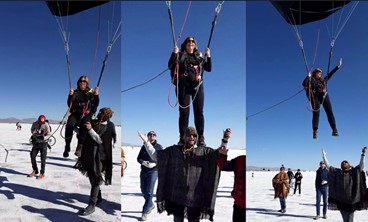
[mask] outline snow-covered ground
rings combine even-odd
[[[77,170],[73,168],[76,161],[74,154],[76,143],[76,138],[74,137],[72,143],[72,150],[68,159],[62,156],[65,144],[61,136],[59,131],[54,134],[56,138],[56,144],[52,147],[52,151],[48,153],[46,161],[45,178],[41,180],[26,177],[32,170],[30,158],[31,145],[29,143],[31,124],[22,124],[22,130],[17,132],[15,124],[0,124],[0,217],[0,221],[8,222],[19,221],[26,222],[35,221],[39,222],[44,221],[121,221],[120,186],[120,148],[121,128],[117,127],[118,140],[114,152],[113,160],[114,164],[112,186],[101,185],[103,200],[94,213],[88,216],[81,216],[80,211],[87,206],[89,200],[90,186],[88,178],[84,176]],[[7,160],[5,163],[6,153],[4,147],[9,150]],[[38,155],[37,161],[40,170],[40,158]],[[51,125],[54,131],[59,125]]]
[[[121,180],[121,189],[122,195],[121,199],[122,207],[122,222],[134,221],[138,221],[141,216],[142,207],[145,202],[140,190],[140,165],[137,161],[137,157],[140,149],[140,147],[124,147],[127,164],[124,177]],[[234,201],[230,194],[233,188],[234,178],[233,172],[222,172],[218,189],[215,210],[214,221],[223,222],[232,222],[233,203]],[[173,215],[167,216],[166,212],[159,214],[156,207],[148,216],[147,221],[159,222],[173,222]],[[228,160],[240,155],[244,155],[246,150],[229,150],[228,155]],[[207,219],[202,221],[208,221]],[[155,201],[155,196],[153,200]],[[157,188],[157,181],[156,186]]]
[[[246,172],[246,184],[247,182],[246,191],[246,220],[251,222],[255,221],[280,222],[297,222],[314,221],[313,219],[316,215],[316,196],[314,184],[316,175],[315,172],[302,172],[303,177],[301,187],[301,196],[297,193],[293,196],[293,189],[286,200],[286,213],[281,213],[277,212],[280,208],[279,198],[274,199],[274,191],[272,185],[272,179],[277,172],[275,171],[271,172],[255,171],[253,179],[250,172]],[[318,221],[323,221],[336,222],[343,221],[339,211],[328,211],[327,214],[328,220],[321,219]],[[355,211],[354,221],[359,222],[367,221],[368,211]],[[322,201],[321,203],[321,215],[322,213]]]

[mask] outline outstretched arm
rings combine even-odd
[[[324,163],[325,161],[326,168],[329,168],[330,166],[326,156],[326,153],[323,147],[322,150],[322,156]]]
[[[338,65],[331,71],[328,73],[325,80],[329,80],[337,70],[341,67],[342,63],[342,58],[340,58]]]
[[[147,136],[144,134],[143,134],[139,131],[138,130],[138,135],[142,140],[144,143],[145,148],[150,157],[155,161],[157,161],[157,153],[155,149],[152,145],[148,140]]]
[[[362,171],[364,171],[365,163],[365,154],[367,150],[367,147],[363,147],[361,156],[360,160],[360,164],[359,164],[361,172]]]

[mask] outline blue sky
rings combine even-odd
[[[57,23],[44,1],[34,1],[30,2],[0,2],[0,9],[1,45],[0,59],[1,63],[1,88],[0,99],[2,103],[0,114],[0,118],[14,117],[19,118],[33,118],[43,114],[50,119],[61,120],[67,110],[66,102],[69,89],[66,60],[66,55],[63,42],[59,34]],[[118,24],[121,16],[120,3],[110,3],[101,6],[101,16],[100,31],[97,55],[95,63],[93,59],[96,46],[96,39],[98,27],[99,7],[93,8],[69,17],[67,22],[66,18],[63,22],[68,24],[70,35],[69,46],[70,50],[71,74],[72,87],[76,89],[76,83],[81,74],[89,77],[91,86],[95,88],[102,66],[102,62],[105,56],[108,40],[108,21],[112,21],[111,13],[115,4],[115,11],[114,26]],[[115,113],[113,121],[120,125],[121,116],[120,91],[121,68],[121,43],[120,38],[114,45],[108,59],[100,85],[100,108],[107,106],[112,108]],[[91,72],[93,63],[95,71]]]
[[[335,43],[331,64],[331,69],[337,65],[339,58],[343,57],[343,64],[339,71],[329,80],[328,89],[340,137],[332,137],[330,128],[323,107],[320,114],[319,133],[317,141],[312,139],[312,114],[307,108],[307,98],[304,92],[290,100],[261,114],[251,117],[247,121],[247,165],[252,165],[268,167],[277,167],[283,164],[287,167],[314,170],[318,168],[318,164],[321,159],[321,149],[325,148],[329,160],[332,165],[337,166],[345,159],[354,165],[358,165],[362,146],[367,146],[368,123],[366,98],[368,91],[368,76],[366,72],[366,59],[368,47],[368,31],[365,24],[368,20],[368,3],[360,2]],[[247,22],[247,47],[246,87],[247,91],[246,110],[248,116],[273,105],[291,96],[303,88],[301,84],[307,73],[305,67],[300,47],[291,25],[285,21],[270,2],[247,2],[246,18]],[[336,26],[340,14],[338,12],[322,21],[303,25],[301,29],[309,67],[312,64],[316,46],[318,27],[320,27],[320,35],[316,61],[314,67],[321,67],[324,71],[324,76],[327,69],[331,28]],[[345,9],[343,16],[347,13]]]
[[[223,130],[229,127],[233,129],[232,138],[228,148],[245,148],[245,2],[225,2],[219,15],[210,46],[213,65],[212,72],[204,74],[205,104],[204,110],[205,120],[205,136],[207,145],[215,148],[219,145]],[[167,5],[164,1],[159,2],[122,2],[122,21],[123,25],[122,46],[122,90],[126,89],[149,80],[167,68],[167,63],[173,49],[173,44]],[[173,106],[176,100],[173,86],[170,91],[171,84],[169,71],[153,81],[141,87],[122,93],[122,142],[134,144],[143,144],[137,134],[137,129],[145,133],[151,130],[155,130],[158,136],[158,142],[164,146],[168,146],[178,142],[179,137],[178,128],[178,107],[173,108],[169,105],[168,98]],[[185,27],[179,45],[188,36],[194,36],[197,40],[200,51],[204,52],[209,38],[217,1],[198,2],[193,0]],[[175,29],[175,37],[178,37],[188,6],[188,1],[178,2],[174,1],[171,5]],[[190,125],[194,126],[192,109],[191,108]]]

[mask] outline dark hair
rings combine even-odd
[[[194,53],[198,51],[198,45],[194,37],[190,36],[188,37],[187,37],[183,43],[181,45],[181,50],[179,51],[183,52],[186,51],[186,46],[188,42],[189,39],[193,39],[195,44],[195,48],[193,52],[194,52]]]
[[[317,68],[313,71],[312,76],[315,77],[315,75],[319,72],[323,73],[321,72],[323,71],[319,68]]]
[[[77,82],[77,87],[79,90],[79,83],[83,80],[81,79],[85,79],[86,83],[86,88],[90,88],[89,85],[89,80],[87,76],[83,76],[79,77],[79,78]]]

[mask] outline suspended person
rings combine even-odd
[[[289,183],[288,185],[289,180],[288,175],[285,171],[285,169],[283,165],[281,168],[280,166],[280,172],[274,176],[272,182],[274,190],[274,198],[279,198],[281,209],[277,212],[285,213],[286,211],[286,199],[288,195],[289,191]]]
[[[212,66],[211,57],[209,48],[206,48],[205,53],[207,59],[203,58],[202,53],[198,49],[197,43],[193,37],[187,37],[181,45],[180,53],[177,46],[175,46],[168,63],[168,65],[171,71],[172,81],[177,87],[176,90],[179,107],[179,130],[180,138],[178,144],[184,144],[183,136],[188,125],[189,121],[190,108],[191,100],[193,105],[194,119],[195,126],[199,136],[197,145],[205,146],[204,129],[204,116],[203,112],[204,104],[204,96],[203,75],[203,71],[211,72]],[[178,65],[174,64],[178,63]]]
[[[342,65],[342,58],[340,58],[339,63],[332,71],[328,73],[326,77],[322,77],[322,70],[318,68],[313,71],[312,76],[309,72],[308,75],[304,80],[302,85],[306,91],[307,95],[310,100],[313,112],[312,124],[313,132],[313,139],[317,139],[318,135],[318,130],[320,111],[321,105],[323,105],[325,111],[328,119],[328,121],[332,130],[332,136],[339,136],[338,129],[337,131],[335,119],[333,112],[332,107],[329,96],[327,90],[327,82],[333,75]]]
[[[89,205],[83,210],[83,215],[87,215],[92,214],[95,210],[95,206],[102,201],[102,196],[100,186],[104,181],[106,185],[111,185],[112,179],[112,149],[114,140],[115,128],[114,123],[110,121],[113,114],[113,111],[109,108],[102,108],[99,112],[96,119],[95,119],[90,122],[85,123],[85,127],[87,130],[87,134],[83,145],[85,148],[78,159],[75,168],[79,169],[84,175],[88,176],[91,186]]]
[[[141,138],[144,144],[142,146],[137,158],[138,163],[141,164],[140,181],[140,186],[142,194],[145,200],[145,202],[142,208],[142,212],[141,221],[147,220],[147,217],[155,207],[152,200],[153,196],[154,187],[158,176],[157,169],[157,161],[150,157],[146,149],[146,145],[151,147],[147,149],[153,148],[156,151],[162,150],[163,148],[157,141],[157,136],[154,131],[150,131],[146,136],[140,132],[138,132],[139,137]]]
[[[315,184],[316,194],[316,217],[314,217],[314,221],[320,219],[320,209],[321,195],[323,199],[323,218],[327,220],[327,214],[328,204],[327,200],[328,196],[328,177],[329,173],[327,169],[324,161],[320,161],[320,166],[318,170],[316,172]]]
[[[233,189],[231,195],[234,199],[233,211],[232,222],[243,222],[246,220],[245,217],[246,202],[245,200],[246,196],[245,181],[245,167],[246,155],[241,155],[231,160],[227,160],[227,155],[220,154],[220,159],[217,160],[217,164],[222,171],[230,171],[234,172],[234,182]],[[231,130],[229,129],[225,131],[224,140],[223,142],[226,143],[230,137]],[[252,174],[253,176],[253,171]]]
[[[75,154],[76,156],[80,157],[80,155],[86,134],[85,123],[90,122],[92,118],[96,111],[99,104],[99,89],[97,85],[93,91],[89,86],[89,81],[87,76],[81,76],[78,80],[76,90],[70,89],[68,98],[67,103],[70,109],[70,115],[67,121],[65,132],[65,149],[63,154],[64,158],[69,156],[70,149],[70,145],[73,137],[73,133],[74,129],[79,128],[78,137],[78,143]]]
[[[219,149],[213,149],[209,147],[200,146],[196,146],[198,135],[195,127],[188,127],[183,134],[184,145],[173,145],[157,152],[152,146],[145,146],[146,150],[153,160],[157,160],[158,178],[158,183],[156,195],[158,212],[160,213],[167,211],[168,215],[174,214],[174,222],[183,222],[185,217],[191,222],[197,222],[201,219],[208,219],[213,222],[216,195],[220,174],[217,165],[217,160],[220,154],[227,155],[226,143],[222,143]]]
[[[37,120],[33,123],[31,127],[32,139],[32,149],[30,153],[31,161],[33,170],[28,176],[28,177],[32,177],[37,176],[37,179],[43,179],[45,176],[46,157],[47,155],[47,143],[46,141],[50,135],[50,132],[49,125],[45,122],[46,118],[44,115],[40,115]],[[39,172],[37,165],[36,158],[38,154],[39,151],[41,155],[41,169]]]
[[[353,222],[354,218],[354,212],[357,210],[361,210],[365,208],[366,202],[365,198],[367,193],[366,188],[366,179],[364,170],[365,160],[365,156],[367,149],[365,146],[362,150],[359,166],[358,164],[356,167],[351,166],[349,162],[345,160],[341,162],[341,168],[336,168],[330,165],[327,159],[325,150],[322,148],[322,156],[327,168],[329,172],[329,189],[328,208],[331,210],[339,210],[342,216],[344,222]]]

